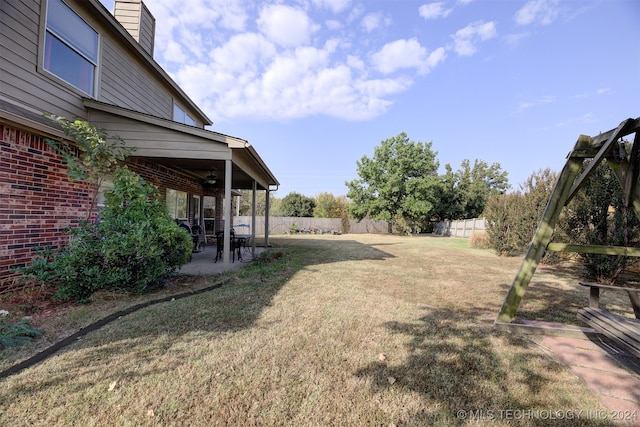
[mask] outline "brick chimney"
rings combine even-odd
[[[153,57],[155,30],[155,19],[141,0],[115,0],[114,5],[114,16],[141,46],[147,52]]]

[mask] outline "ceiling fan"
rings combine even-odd
[[[217,180],[217,176],[214,171],[211,171],[205,178],[202,183],[205,185],[213,185],[215,184]]]

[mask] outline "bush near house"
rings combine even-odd
[[[44,251],[43,256],[22,271],[24,278],[50,284],[57,288],[56,298],[86,300],[93,292],[103,289],[128,291],[135,293],[142,293],[189,260],[192,246],[191,237],[170,218],[164,206],[158,199],[157,189],[126,168],[118,168],[114,175],[114,189],[106,195],[106,208],[100,212],[100,220],[94,223],[84,221],[79,228],[68,230],[71,235],[69,244],[56,252]]]

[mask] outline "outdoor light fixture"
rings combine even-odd
[[[213,171],[204,179],[203,184],[208,185],[213,185],[216,183],[217,177],[215,173]]]

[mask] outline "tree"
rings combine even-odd
[[[449,164],[445,165],[446,172],[440,178],[439,202],[434,213],[434,220],[475,218],[481,216],[490,195],[503,194],[510,188],[507,176],[507,172],[502,170],[499,162],[488,165],[484,160],[475,159],[472,168],[468,159],[462,161],[460,169],[454,173]]]
[[[315,200],[312,198],[308,197],[296,192],[291,192],[285,196],[282,200],[280,208],[280,213],[282,216],[299,217],[312,217],[314,209],[316,205]]]
[[[238,210],[240,216],[248,216],[252,215],[252,190],[240,190],[241,195],[238,199],[237,203],[239,203]],[[258,191],[256,195],[256,203],[255,212],[257,216],[264,216],[266,209],[266,191]],[[277,204],[278,199],[275,198],[271,192],[269,198],[270,204],[270,212],[272,215],[275,211],[274,208]]]
[[[358,220],[369,217],[397,224],[406,224],[413,232],[421,228],[425,222],[429,220],[434,210],[439,182],[437,172],[439,164],[436,160],[436,152],[432,151],[432,142],[427,143],[410,141],[406,133],[402,132],[396,136],[383,141],[380,146],[375,147],[373,158],[363,157],[357,164],[357,171],[359,178],[346,183],[348,190],[347,197],[354,201],[349,207],[349,213]]]
[[[135,148],[127,148],[121,138],[108,136],[104,131],[98,129],[86,122],[78,119],[72,121],[60,116],[45,114],[47,118],[59,126],[66,135],[74,139],[75,143],[75,148],[63,140],[57,141],[46,139],[47,143],[58,153],[62,156],[67,168],[67,175],[71,181],[85,181],[90,184],[92,193],[85,219],[89,220],[95,209],[98,195],[103,181],[113,173],[118,164],[135,151]]]
[[[564,211],[559,223],[561,229],[571,241],[584,245],[624,246],[629,247],[638,246],[640,239],[640,223],[632,208],[624,205],[623,191],[617,178],[606,160],[596,167]],[[630,258],[623,256],[588,253],[579,253],[579,257],[585,267],[588,279],[602,283],[614,283],[618,277],[631,262]],[[588,166],[590,162],[584,162],[583,170]]]
[[[345,215],[347,202],[344,196],[335,197],[332,193],[320,193],[316,198],[316,206],[314,210],[314,217],[321,218],[341,218]]]
[[[534,235],[548,201],[559,176],[548,168],[544,170],[539,170],[531,174],[524,183],[520,185],[520,191],[507,194],[500,194],[496,193],[489,195],[483,214],[487,222],[487,231],[491,246],[498,254],[509,255],[520,254],[525,251]]]
[[[470,161],[465,159],[461,164],[461,168],[458,172],[458,190],[460,194],[462,217],[457,219],[468,218],[475,218],[481,216],[485,206],[488,196],[495,194],[504,194],[510,187],[507,176],[507,172],[502,170],[499,163],[495,163],[488,165],[485,161],[476,159],[472,168],[470,165]]]

